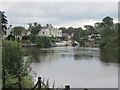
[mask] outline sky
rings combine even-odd
[[[21,25],[27,27],[28,23],[32,23],[37,22],[41,24],[42,25],[51,24],[56,27],[77,27],[84,27],[84,25],[94,25],[95,22],[101,22],[104,17],[109,16],[113,18],[115,23],[116,21],[117,23],[118,15],[118,1],[116,0],[106,0],[103,2],[102,2],[99,0],[93,0],[93,2],[88,1],[90,0],[85,0],[84,2],[76,0],[70,0],[65,2],[58,0],[57,2],[53,0],[50,0],[48,3],[48,0],[44,0],[44,2],[40,0],[39,3],[37,0],[31,1],[23,0],[19,1],[15,0],[11,0],[10,2],[6,2],[6,0],[3,1],[1,0],[0,5],[0,9],[1,11],[5,11],[5,13],[8,19],[9,24],[13,25],[13,26],[17,25]]]

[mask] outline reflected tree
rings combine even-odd
[[[116,50],[100,50],[100,60],[105,63],[118,63],[118,51]]]

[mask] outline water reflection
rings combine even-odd
[[[116,50],[100,50],[99,48],[95,48],[81,47],[77,48],[73,47],[57,47],[53,48],[42,49],[38,48],[33,48],[25,49],[26,53],[26,55],[30,55],[33,56],[33,62],[39,63],[42,62],[56,60],[60,58],[70,57],[74,57],[74,60],[92,60],[92,58],[95,58],[97,61],[98,59],[103,63],[118,63],[118,51]]]
[[[100,60],[104,63],[118,63],[118,51],[116,50],[100,50]]]
[[[32,65],[33,70],[39,75],[37,76],[42,76],[46,78],[49,78],[50,81],[54,81],[55,79],[56,86],[60,87],[62,83],[62,85],[69,84],[74,88],[74,87],[79,88],[88,87],[93,88],[111,88],[109,87],[116,88],[117,86],[118,81],[117,74],[118,76],[117,62],[116,53],[112,51],[102,51],[98,48],[80,47],[56,47],[52,48],[42,48],[44,49],[32,48],[28,50],[30,51],[25,51],[29,53],[28,54],[33,56],[34,57],[31,67]]]

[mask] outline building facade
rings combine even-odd
[[[62,37],[62,30],[60,30],[54,27],[50,24],[45,25],[47,26],[43,26],[41,30],[38,34],[38,36],[44,36],[53,37],[51,36],[56,37]]]

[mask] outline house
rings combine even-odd
[[[45,25],[47,26],[43,26],[41,30],[38,34],[38,36],[44,36],[53,37],[51,36],[56,37],[62,37],[62,30],[60,30],[54,27],[50,24]]]
[[[94,30],[89,30],[88,33],[89,34],[88,37],[89,40],[95,39],[99,40],[97,39],[100,39],[100,35],[98,31]]]
[[[22,40],[22,37],[25,36],[32,34],[31,33],[28,29],[24,29],[21,33],[21,35],[16,36],[17,41],[18,40]]]
[[[24,29],[22,32],[22,36],[26,35],[30,35],[31,33],[28,29]]]

